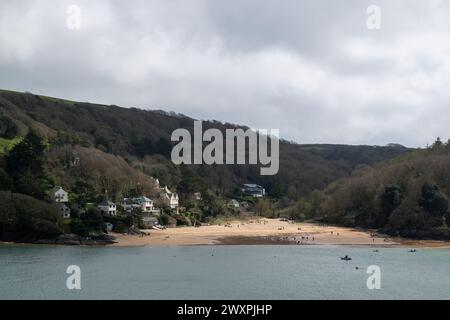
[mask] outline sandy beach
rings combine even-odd
[[[112,246],[126,247],[131,246],[169,246],[192,245],[232,245],[257,244],[329,245],[344,245],[388,247],[402,246],[407,247],[435,247],[450,248],[450,242],[422,240],[411,240],[391,238],[365,231],[333,226],[327,226],[310,223],[292,223],[275,219],[256,219],[245,221],[232,221],[219,225],[211,225],[199,227],[187,227],[171,228],[163,230],[143,230],[144,235],[113,234],[118,242]]]

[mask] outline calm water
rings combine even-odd
[[[404,248],[382,249],[377,254],[370,248],[345,247],[249,246],[219,246],[112,248],[49,247],[23,246],[0,246],[0,299],[195,299],[408,299],[420,299],[425,298],[450,299],[450,250],[420,249],[415,255]],[[66,290],[66,270],[68,265],[78,265],[81,269],[81,291]],[[368,290],[366,284],[367,277],[366,268],[370,265],[381,266],[382,290]],[[354,259],[349,262],[341,261],[339,257],[347,254]]]

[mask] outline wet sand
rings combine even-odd
[[[368,231],[342,227],[320,225],[311,223],[291,223],[274,219],[256,219],[247,221],[231,221],[227,224],[196,227],[183,227],[160,230],[143,230],[147,235],[142,236],[138,235],[113,234],[118,242],[112,246],[126,247],[131,246],[169,246],[192,245],[239,245],[278,244],[313,245],[344,245],[390,247],[429,247],[450,248],[450,242],[422,240],[409,240],[389,237]]]

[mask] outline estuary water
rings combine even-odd
[[[450,299],[450,249],[418,249],[416,253],[410,253],[408,248],[379,248],[377,253],[373,247],[268,245],[248,246],[190,246],[168,247],[131,247],[127,248],[105,247],[98,248],[84,247],[63,247],[12,245],[0,245],[0,299],[265,299],[269,300],[286,299]],[[67,268],[72,265],[79,266],[81,290],[69,290],[66,285]],[[381,289],[368,290],[367,279],[372,275],[367,273],[367,268],[374,265],[380,268]],[[343,261],[339,258],[346,255],[350,256],[352,261]]]

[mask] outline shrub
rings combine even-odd
[[[75,218],[70,221],[70,229],[72,233],[82,236],[86,236],[88,234],[88,230],[82,220],[78,218]]]
[[[53,238],[61,234],[63,229],[63,223],[62,218],[56,206],[23,194],[14,194],[10,192],[0,191],[0,239],[6,241],[21,241],[26,242],[49,238]]]

